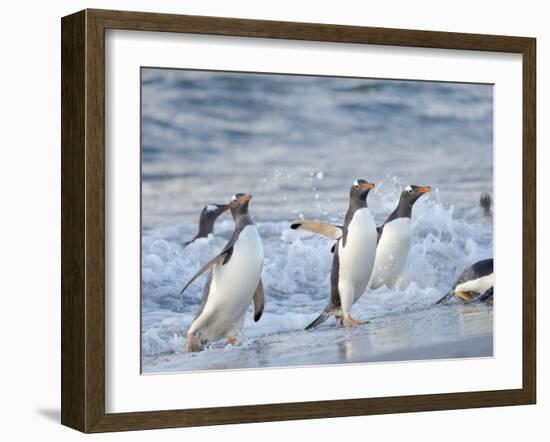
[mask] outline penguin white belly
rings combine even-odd
[[[263,266],[264,255],[262,243],[255,225],[249,225],[243,229],[233,247],[233,252],[229,262],[224,265],[216,264],[213,268],[213,276],[207,300],[202,311],[191,326],[190,333],[199,332],[202,340],[214,340],[226,337],[236,337],[240,331],[248,308],[260,280]]]
[[[348,227],[348,229],[345,248],[341,239],[339,245],[338,251],[339,257],[339,269],[338,288],[344,313],[349,312],[350,306],[359,299],[365,290],[370,278],[374,264],[377,239],[377,234],[375,222],[368,208],[364,208],[356,211]]]
[[[389,288],[393,288],[399,283],[404,271],[410,247],[411,239],[411,219],[408,217],[402,217],[394,220],[385,225],[376,251],[376,256],[374,268],[369,285],[370,288],[375,289],[385,285]]]
[[[493,273],[473,280],[467,281],[457,285],[454,292],[474,292],[479,294],[483,293],[494,285],[494,278]]]

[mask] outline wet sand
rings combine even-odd
[[[366,323],[351,329],[340,327],[330,320],[313,331],[297,331],[247,340],[245,339],[236,346],[231,346],[221,342],[214,344],[204,351],[192,354],[185,352],[183,347],[181,352],[143,358],[142,373],[147,374],[163,372],[197,371],[210,370],[323,365],[351,363],[385,362],[484,357],[493,357],[493,322],[492,307],[483,304],[455,305],[439,306],[372,319]]]

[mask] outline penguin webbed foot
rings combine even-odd
[[[352,318],[349,314],[346,318],[349,327],[352,328],[352,327],[364,324],[362,321],[358,320]]]
[[[475,300],[475,293],[473,292],[457,291],[456,293],[455,291],[455,296],[464,302],[467,303],[471,302],[474,298]]]
[[[202,350],[202,345],[200,339],[193,333],[188,333],[187,344],[187,348],[188,352],[197,352]]]

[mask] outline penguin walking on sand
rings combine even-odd
[[[180,292],[183,293],[188,286],[205,272],[210,270],[203,292],[202,304],[188,332],[188,351],[199,351],[205,342],[226,338],[232,346],[236,343],[244,322],[248,306],[253,302],[254,312],[254,318],[256,322],[261,318],[264,307],[264,293],[261,275],[263,267],[264,255],[263,247],[258,231],[249,214],[248,207],[252,196],[240,193],[233,196],[229,204],[230,209],[235,222],[235,229],[231,237],[221,253],[204,265],[191,279]]]
[[[494,295],[494,287],[493,258],[479,261],[468,267],[463,271],[449,292],[436,302],[436,304],[442,304],[455,297],[467,303],[475,302],[479,301],[492,302]]]
[[[412,208],[415,202],[423,195],[431,191],[431,187],[425,186],[408,185],[402,192],[397,207],[390,215],[381,226],[377,227],[378,235],[378,241],[374,269],[369,284],[369,288],[376,289],[384,285],[391,289],[397,286],[401,279],[404,271],[410,247],[412,232],[411,224]]]
[[[352,306],[362,295],[369,281],[374,264],[377,239],[376,225],[368,207],[366,199],[370,190],[374,188],[374,184],[361,179],[354,182],[349,192],[349,205],[343,226],[304,220],[295,222],[291,225],[291,229],[302,229],[323,235],[336,241],[333,251],[333,259],[331,273],[331,284],[330,301],[322,313],[310,324],[305,328],[308,330],[326,321],[333,314],[342,326],[345,320],[350,327],[362,323],[352,318],[351,313]]]
[[[199,221],[199,227],[198,232],[193,239],[184,243],[184,247],[195,241],[195,240],[199,238],[208,237],[208,235],[213,233],[215,223],[218,217],[228,209],[229,209],[229,205],[225,204],[224,205],[218,204],[207,204],[202,210],[200,214]]]

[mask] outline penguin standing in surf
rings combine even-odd
[[[183,288],[181,294],[194,281],[204,273],[210,270],[203,292],[202,304],[188,332],[188,351],[199,351],[205,342],[227,338],[230,344],[235,344],[242,328],[248,307],[252,301],[254,308],[254,318],[256,322],[261,318],[264,307],[264,294],[261,276],[264,258],[263,246],[258,232],[248,212],[249,201],[253,198],[249,195],[240,193],[233,196],[229,204],[230,209],[235,222],[235,230],[222,252],[202,267]]]
[[[206,237],[213,232],[215,223],[218,217],[228,209],[229,209],[229,205],[225,204],[224,205],[218,204],[209,204],[202,209],[199,219],[199,228],[198,232],[193,239],[184,243],[184,247],[195,241],[196,239]]]
[[[346,321],[350,327],[362,323],[352,318],[351,313],[352,306],[362,295],[369,281],[374,264],[377,239],[377,234],[375,222],[367,206],[367,197],[374,184],[361,179],[354,182],[350,190],[349,205],[343,226],[304,220],[295,222],[291,225],[291,229],[300,229],[317,233],[337,241],[333,249],[334,253],[331,274],[331,284],[330,301],[319,317],[305,328],[308,330],[326,321],[333,314],[342,325]]]
[[[463,271],[453,286],[453,288],[439,300],[435,304],[445,303],[452,298],[455,297],[467,303],[479,301],[492,302],[494,295],[494,287],[493,258],[479,261],[468,267]]]
[[[402,277],[410,247],[411,241],[411,224],[412,208],[415,202],[424,194],[431,191],[431,187],[425,186],[408,185],[401,194],[400,199],[396,208],[381,226],[377,227],[378,235],[378,242],[374,269],[369,284],[369,288],[376,289],[384,285],[389,288],[393,288],[398,285]]]

